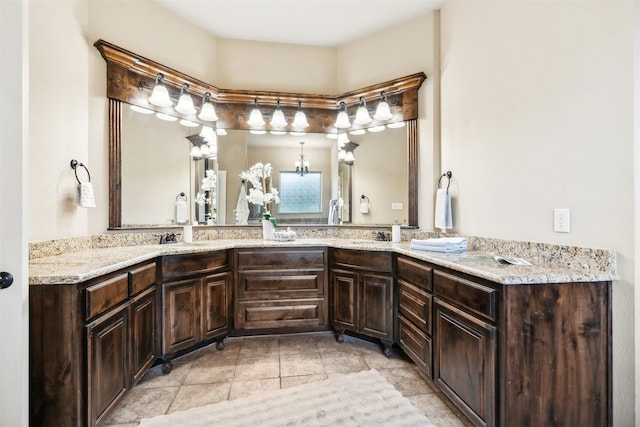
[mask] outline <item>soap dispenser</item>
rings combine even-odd
[[[395,220],[393,225],[392,226],[392,242],[395,243],[400,243],[401,241],[401,230],[400,225],[399,225],[397,220]]]

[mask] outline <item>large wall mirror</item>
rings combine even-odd
[[[420,73],[336,96],[221,90],[103,41],[97,41],[96,46],[107,62],[107,95],[109,99],[109,153],[110,192],[109,229],[174,226],[185,223],[205,225],[231,225],[258,224],[259,212],[252,208],[246,218],[238,213],[246,210],[239,205],[249,188],[240,178],[240,173],[256,163],[271,163],[274,169],[273,182],[284,199],[271,210],[281,224],[366,225],[389,225],[395,221],[417,227],[417,91],[426,76]],[[149,110],[148,97],[157,73],[163,73],[169,91],[177,100],[181,83],[188,80],[194,100],[206,93],[212,94],[220,118],[215,124],[204,123],[194,117],[184,117],[171,109],[153,108],[145,114],[130,108],[143,106]],[[375,102],[385,90],[394,116],[385,123],[373,123],[376,133],[364,125],[342,130],[333,127],[339,102],[345,102],[352,117],[363,97]],[[267,119],[277,101],[290,121],[301,104],[306,112],[310,126],[304,134],[288,132],[251,132],[246,120],[257,99]],[[199,133],[203,123],[218,129],[216,153],[194,155],[193,149],[203,143]],[[342,132],[342,143],[353,157],[340,158],[336,136]],[[309,165],[307,173],[295,173],[296,164],[302,154]],[[179,120],[173,121],[160,120],[155,113],[165,112]],[[181,125],[179,119],[187,119],[193,127]]]

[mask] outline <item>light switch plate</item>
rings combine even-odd
[[[392,202],[391,210],[402,210],[403,208],[403,203],[401,202]]]

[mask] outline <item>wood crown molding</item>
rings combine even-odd
[[[387,95],[393,116],[390,120],[383,122],[374,121],[366,127],[418,118],[418,101],[417,92],[427,76],[422,72],[369,86],[337,95],[312,94],[264,91],[222,89],[102,40],[93,43],[107,63],[107,97],[113,99],[172,115],[202,124],[212,126],[211,122],[200,121],[194,116],[185,116],[178,113],[172,108],[159,108],[148,104],[147,100],[158,72],[163,74],[165,83],[173,99],[177,99],[183,83],[188,83],[190,92],[193,96],[194,105],[198,108],[205,93],[209,92],[220,120],[213,126],[228,129],[250,129],[246,121],[256,99],[264,115],[269,118],[278,100],[286,117],[293,117],[300,101],[310,126],[305,132],[334,133],[338,130],[333,126],[339,102],[344,101],[352,117],[355,113],[360,97],[364,97],[369,105],[376,105],[380,98],[380,94],[383,90]],[[348,130],[358,129],[357,125]],[[268,123],[264,129],[269,130]]]

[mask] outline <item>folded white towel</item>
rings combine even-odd
[[[436,252],[447,253],[455,253],[462,252],[466,251],[466,246],[441,246],[419,245],[411,244],[410,247],[411,250],[416,250]]]
[[[438,189],[436,194],[435,213],[435,227],[440,229],[444,231],[449,228],[453,228],[452,215],[451,202],[451,198],[448,189]]]
[[[78,203],[79,207],[92,208],[96,207],[95,196],[93,187],[90,181],[85,183],[78,184]]]
[[[421,240],[417,239],[412,239],[411,244],[419,245],[442,246],[455,246],[464,245],[466,248],[467,239],[463,237],[443,237],[441,238],[433,238]]]

